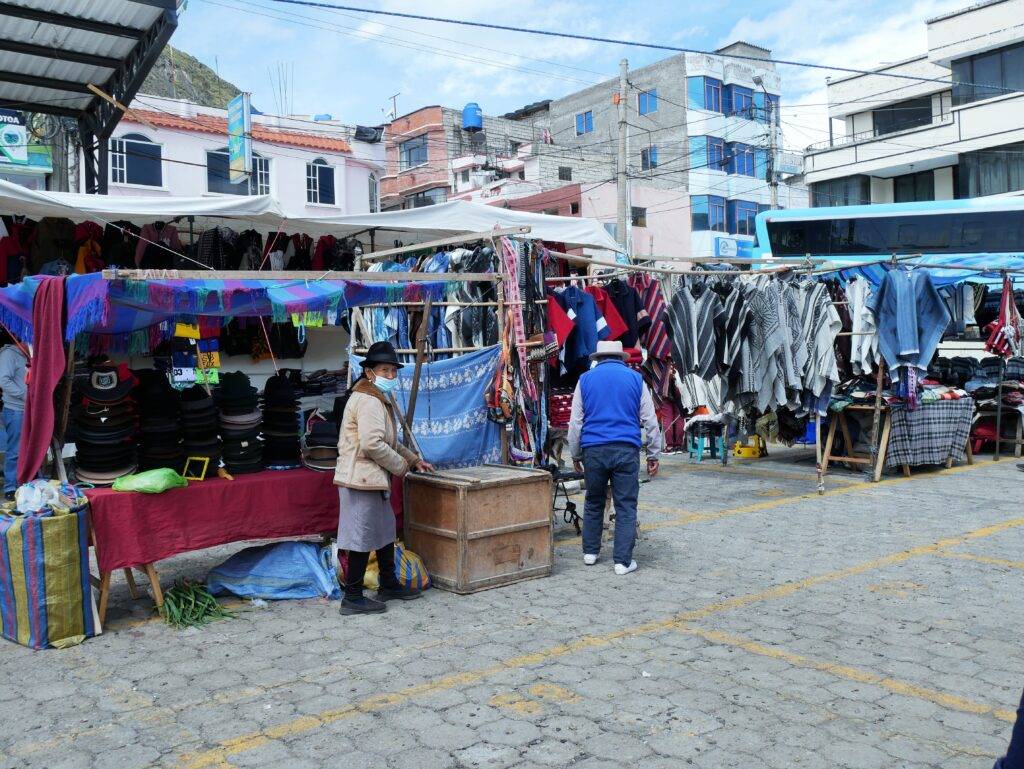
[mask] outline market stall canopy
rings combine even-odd
[[[349,236],[375,229],[377,244],[387,243],[394,238],[405,238],[414,235],[427,239],[467,233],[488,231],[496,227],[530,227],[530,233],[521,237],[530,239],[561,243],[571,246],[598,248],[618,252],[623,249],[608,232],[601,223],[594,219],[560,216],[519,211],[464,201],[449,202],[417,208],[371,214],[330,216],[311,218],[289,217],[292,226],[300,222],[303,228],[312,227],[311,232],[328,233],[338,237]]]
[[[928,267],[933,285],[937,287],[969,282],[999,285],[1002,279],[1000,270],[1020,270],[1020,273],[1011,273],[1010,277],[1017,283],[1024,282],[1024,254],[1002,254],[932,255],[901,259],[898,268]],[[856,260],[833,259],[825,268],[836,266],[835,274],[847,279],[857,275],[864,277],[877,288],[882,283],[886,272],[894,267],[888,263],[876,263],[858,266]]]
[[[230,224],[229,220],[276,231],[286,216],[272,196],[223,196],[201,197],[113,196],[31,190],[8,181],[0,180],[0,212],[26,215],[35,219],[46,217],[63,217],[75,222],[94,221],[102,224],[110,222],[127,221],[140,226],[160,220],[168,221],[182,217],[194,216],[196,231],[219,225]]]

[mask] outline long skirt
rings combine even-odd
[[[360,552],[371,552],[396,541],[396,523],[388,492],[355,490],[339,486],[339,502],[340,506],[337,542],[339,549]]]

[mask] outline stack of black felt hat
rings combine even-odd
[[[136,381],[127,367],[106,365],[93,368],[81,390],[83,400],[71,411],[75,426],[76,446],[75,469],[79,481],[99,486],[112,484],[117,478],[134,472],[138,466],[137,449],[138,420],[131,393]]]
[[[267,379],[262,399],[264,451],[263,456],[266,467],[284,468],[299,467],[301,458],[300,446],[301,430],[299,399],[294,386],[289,378],[281,375],[274,375]]]
[[[214,475],[220,462],[222,450],[219,435],[219,421],[217,408],[211,395],[202,386],[196,385],[182,391],[180,399],[183,445],[186,458],[206,458],[210,460],[207,470],[208,475]]]
[[[303,464],[310,469],[324,471],[333,471],[337,465],[339,430],[337,422],[331,421],[317,421],[312,424],[305,438],[305,446],[303,450]]]
[[[179,394],[170,384],[165,373],[151,369],[136,372],[140,382],[134,393],[140,418],[140,435],[139,464],[140,470],[170,468],[180,472],[185,464],[185,453],[182,440],[181,401]]]
[[[220,375],[220,385],[214,395],[220,414],[220,430],[223,446],[223,457],[227,472],[233,475],[257,472],[263,469],[263,446],[260,436],[262,419],[257,391],[246,374],[237,371]]]

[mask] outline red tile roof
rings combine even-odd
[[[335,153],[351,153],[351,147],[347,140],[315,134],[273,129],[254,123],[252,130],[252,138],[256,141]],[[208,115],[199,115],[187,118],[156,111],[132,109],[124,116],[124,122],[140,123],[139,119],[133,119],[133,115],[141,117],[156,127],[221,135],[227,138],[227,122],[225,118]]]

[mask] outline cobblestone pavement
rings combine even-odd
[[[1020,649],[1024,479],[1012,459],[870,484],[851,474],[830,476],[826,495],[816,495],[806,449],[727,467],[667,458],[662,475],[642,488],[638,572],[616,577],[606,552],[595,567],[584,567],[572,529],[558,525],[555,571],[552,577],[462,597],[438,591],[374,617],[339,617],[336,602],[294,601],[240,609],[237,618],[200,630],[177,632],[148,617],[146,601],[132,602],[122,578],[115,578],[108,633],[70,650],[35,652],[5,643],[0,692],[6,726],[0,739],[0,769],[90,769],[276,767],[412,768],[569,766],[590,769],[630,764],[652,769],[674,767],[987,768],[1006,745],[1024,678]],[[198,577],[240,546],[182,556],[160,564],[162,578]]]

